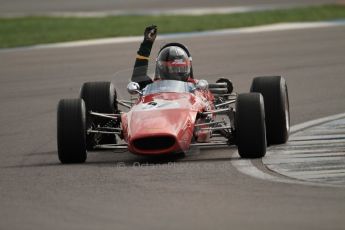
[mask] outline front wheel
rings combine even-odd
[[[58,155],[59,159],[61,163],[84,163],[87,157],[86,146],[86,114],[84,101],[81,99],[61,99],[58,105],[57,120],[57,133]]]
[[[235,131],[236,143],[238,147],[239,155],[243,158],[259,158],[263,157],[266,153],[266,145],[267,147],[266,138],[265,118],[264,105],[264,101],[262,95],[258,93],[246,93],[244,94],[239,94],[237,98],[236,106],[235,121]]]

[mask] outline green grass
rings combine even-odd
[[[47,17],[0,18],[0,48],[6,48],[24,46],[47,43],[52,43],[77,40],[111,37],[137,35],[141,35],[144,28],[148,25],[154,24],[158,25],[160,34],[169,33],[197,31],[254,26],[259,25],[286,22],[296,22],[317,21],[343,19],[345,18],[345,5],[325,5],[319,6],[291,9],[275,10],[256,12],[229,14],[206,15],[198,16],[115,16],[99,18]]]

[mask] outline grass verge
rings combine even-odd
[[[154,24],[158,25],[160,34],[167,33],[172,33],[198,31],[254,26],[268,24],[286,22],[297,22],[316,21],[345,19],[345,5],[325,5],[311,7],[243,13],[229,14],[220,14],[196,16],[116,16],[97,18],[48,17],[31,17],[9,18],[0,18],[0,48],[7,48],[40,44],[109,37],[126,36],[141,35],[144,29],[147,25]]]

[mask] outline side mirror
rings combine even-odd
[[[141,92],[140,87],[138,83],[136,82],[130,82],[127,86],[127,90],[131,95],[138,94],[142,95],[142,90]]]
[[[208,89],[209,84],[208,83],[206,80],[199,80],[196,84],[196,88],[201,90],[205,90]]]

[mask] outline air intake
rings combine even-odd
[[[162,150],[170,148],[175,145],[175,138],[171,136],[153,136],[155,137],[150,137],[140,138],[133,141],[133,144],[136,149],[145,150],[147,151],[152,150]]]

